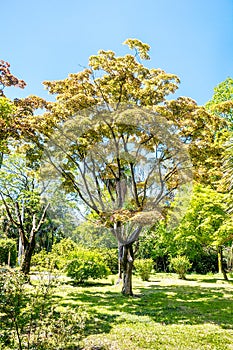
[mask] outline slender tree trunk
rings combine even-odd
[[[229,268],[232,272],[233,266],[233,242],[230,248],[229,258],[228,263],[228,270]]]
[[[125,245],[119,247],[119,267],[120,265],[119,277],[123,276],[122,280],[123,284],[122,289],[122,294],[127,295],[133,295],[132,286],[132,276],[133,266],[134,256],[132,247],[132,243]]]
[[[220,245],[218,248],[218,267],[219,273],[222,273],[225,280],[229,280],[228,279],[225,268],[224,269],[223,262],[223,257],[222,248]]]

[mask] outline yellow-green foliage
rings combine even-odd
[[[136,269],[136,272],[139,274],[143,281],[148,281],[152,272],[153,266],[154,264],[152,259],[150,258],[148,259],[139,259],[134,262],[134,265]]]
[[[81,283],[87,281],[89,278],[96,279],[107,277],[110,273],[110,270],[107,265],[103,260],[101,254],[94,251],[89,251],[85,249],[78,248],[70,255],[67,263],[65,269],[67,273],[67,276],[73,278],[76,283]]]
[[[181,279],[185,279],[186,275],[186,274],[191,267],[192,265],[189,260],[186,256],[180,256],[179,254],[179,256],[172,258],[170,264],[171,269],[172,269],[178,274]]]

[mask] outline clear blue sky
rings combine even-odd
[[[177,74],[181,79],[181,83],[178,95],[193,97],[199,104],[203,104],[212,96],[214,87],[229,76],[233,77],[233,0],[97,0],[3,0],[0,7],[1,24],[0,59],[10,61],[12,72],[17,76],[25,80],[28,84],[26,90],[14,89],[6,90],[6,94],[10,97],[23,97],[33,93],[43,97],[48,96],[41,83],[45,80],[64,79],[69,73],[81,70],[80,66],[86,66],[90,55],[96,54],[99,49],[113,50],[120,55],[124,54],[126,49],[120,44],[127,38],[137,38],[151,45],[151,62],[144,62],[151,67],[159,67],[171,73]]]

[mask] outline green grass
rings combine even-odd
[[[58,305],[64,306],[82,306],[89,316],[82,344],[84,349],[112,349],[129,350],[150,349],[169,350],[173,349],[196,350],[208,349],[221,350],[233,349],[233,279],[226,283],[220,275],[208,276],[190,275],[186,281],[180,280],[174,274],[154,274],[149,282],[143,282],[134,276],[133,282],[135,297],[124,297],[120,292],[121,286],[111,285],[112,276],[99,282],[92,282],[83,286],[75,286],[67,281],[61,284],[57,290],[55,300]]]

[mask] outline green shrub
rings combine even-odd
[[[172,258],[171,257],[170,265],[170,269],[174,270],[179,276],[179,278],[184,279],[186,279],[186,275],[188,271],[191,267],[192,265],[189,260],[186,256],[180,256],[179,254],[179,256]]]
[[[72,239],[68,238],[64,238],[59,242],[54,244],[52,248],[52,252],[57,255],[60,255],[65,256],[69,255],[71,251],[73,251],[78,247],[77,243],[75,243]]]
[[[207,274],[208,272],[217,273],[218,271],[218,258],[217,251],[213,249],[209,248],[208,249],[204,248],[202,252],[198,254],[192,260],[190,257],[190,259],[192,263],[192,270],[190,271],[193,271],[199,274]]]
[[[0,240],[0,265],[4,265],[9,263],[8,262],[9,255],[10,253],[10,266],[14,266],[16,265],[17,253],[16,243],[15,240],[7,238],[3,238],[1,239]]]
[[[80,248],[79,248],[69,256],[69,260],[65,268],[66,273],[67,271],[67,276],[72,278],[76,283],[82,283],[86,281],[90,278],[97,279],[101,278],[106,277],[110,274],[110,270],[106,264],[103,260],[101,254],[94,251],[90,251]]]
[[[34,254],[32,257],[31,263],[32,269],[35,265],[36,268],[40,268],[42,270],[50,270],[54,268],[56,264],[56,258],[54,254],[50,252],[46,252],[45,248],[44,250],[43,248],[39,253]]]
[[[21,273],[7,268],[6,271],[0,274],[0,349],[8,350],[31,349],[43,350],[78,349],[81,336],[83,332],[87,317],[84,310],[80,308],[61,308],[53,303],[53,292],[56,285],[55,279],[48,278],[44,279],[37,279],[36,285],[32,284],[29,285],[25,276]]]
[[[150,259],[139,259],[134,262],[134,265],[136,269],[136,272],[139,274],[143,281],[149,281],[150,276],[153,268],[153,263],[154,265],[153,259],[149,258]]]
[[[112,274],[116,274],[118,271],[118,249],[116,248],[101,248],[96,251],[100,253],[103,260],[110,270]]]
[[[44,249],[40,251],[40,252],[33,255],[31,264],[33,265],[31,266],[39,267],[43,269],[49,270],[52,268],[63,269],[66,265],[70,255],[71,254],[77,249],[78,245],[69,238],[65,238],[60,241],[61,242],[55,243],[52,247],[52,251],[47,253],[45,249]]]
[[[51,254],[53,258],[55,268],[60,269],[64,269],[67,263],[70,259],[70,256],[78,249],[78,245],[72,240],[69,238],[64,238],[66,239],[62,239],[60,242],[53,245]]]

